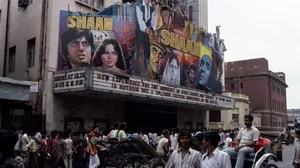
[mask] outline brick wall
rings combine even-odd
[[[243,93],[249,96],[250,108],[257,112],[262,114],[262,126],[282,126],[286,121],[286,93],[285,74],[282,72],[278,72],[274,73],[268,69],[268,61],[264,58],[257,58],[259,59],[245,60],[241,61],[229,62],[225,64],[225,91],[239,92]]]

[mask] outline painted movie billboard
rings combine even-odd
[[[220,93],[221,89],[220,76],[223,72],[217,65],[221,65],[224,48],[222,41],[219,37],[219,27],[217,27],[217,32],[213,34],[207,33],[191,23],[186,11],[182,6],[181,1],[177,3],[162,2],[158,2],[147,0],[140,0],[133,5],[128,3],[122,5],[118,10],[120,10],[119,15],[110,15],[88,14],[66,11],[60,11],[60,17],[58,63],[57,71],[59,71],[89,66],[98,68],[103,71],[113,73],[121,76],[125,74],[142,77],[149,80],[156,80],[163,84],[176,87],[179,86]]]

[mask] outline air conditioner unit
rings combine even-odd
[[[29,4],[29,0],[18,0],[18,6],[24,8],[26,8]]]

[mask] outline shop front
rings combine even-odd
[[[29,109],[27,105],[25,103],[29,101],[30,87],[30,83],[29,83],[25,81],[14,80],[9,78],[0,77],[0,122],[1,128],[7,128],[11,126],[12,122],[11,117],[13,109],[19,109],[25,111]]]

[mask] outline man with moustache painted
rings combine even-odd
[[[93,43],[94,41],[92,32],[89,30],[77,29],[71,28],[67,30],[61,35],[61,52],[63,55],[64,61],[65,61],[62,67],[58,67],[62,70],[72,69],[87,66],[91,64],[91,60],[95,49]]]
[[[196,82],[195,84],[196,78],[196,74],[197,70],[195,69],[197,69],[195,65],[194,64],[190,64],[187,71],[187,79],[185,83],[185,86],[189,88],[196,88]]]

